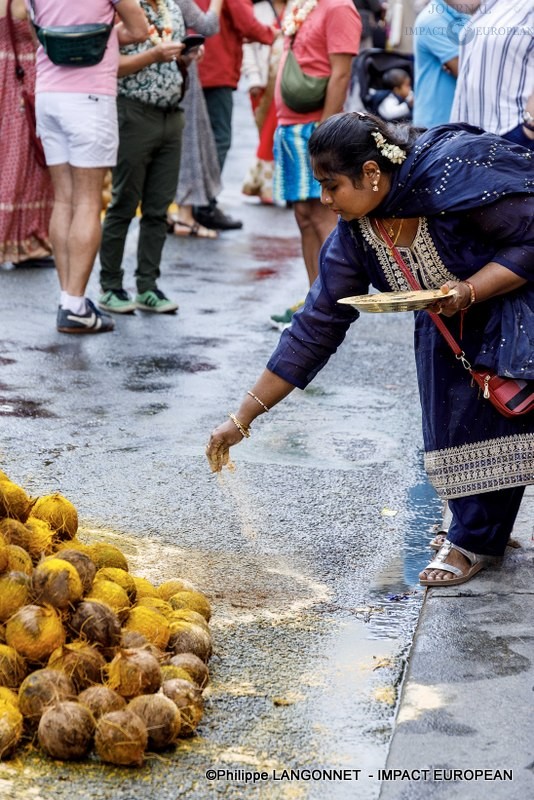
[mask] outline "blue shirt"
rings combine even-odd
[[[456,78],[444,70],[443,65],[459,55],[459,36],[460,32],[469,19],[469,15],[458,12],[444,2],[430,2],[419,14],[414,22],[415,94],[413,121],[415,126],[428,128],[448,122],[454,97]]]

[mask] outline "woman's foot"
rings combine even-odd
[[[217,232],[197,223],[193,218],[190,222],[174,217],[170,217],[167,221],[169,233],[179,237],[192,237],[210,239],[214,239],[218,238]]]
[[[450,585],[454,586],[462,584],[468,581],[477,573],[489,565],[500,561],[497,557],[476,554],[462,548],[446,539],[442,547],[437,554],[435,558],[419,575],[421,585],[431,587]]]

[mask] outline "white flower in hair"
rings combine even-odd
[[[388,142],[382,134],[378,131],[373,131],[371,134],[375,140],[378,150],[382,155],[393,163],[400,164],[407,158],[407,152],[397,145]]]

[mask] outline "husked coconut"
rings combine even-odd
[[[31,579],[25,572],[10,572],[0,576],[0,621],[7,621],[16,611],[25,605],[30,601],[31,593]]]
[[[52,553],[54,540],[54,533],[46,521],[30,516],[25,523],[30,533],[25,547],[35,563],[39,561],[43,555],[48,555]]]
[[[211,615],[211,606],[207,598],[202,592],[187,590],[176,592],[169,600],[171,606],[176,610],[186,608],[190,609],[199,613],[209,622]]]
[[[22,735],[23,729],[23,719],[22,715],[16,706],[6,702],[0,701],[0,759],[8,758],[14,751]]]
[[[135,582],[136,588],[136,592],[137,600],[143,597],[159,597],[158,591],[154,585],[148,580],[144,578],[136,576],[133,576]]]
[[[182,723],[180,735],[182,737],[193,735],[203,715],[203,702],[201,690],[189,681],[177,679],[172,679],[164,682],[161,688],[162,693],[173,701],[180,711],[181,719]]]
[[[84,595],[90,592],[96,573],[96,567],[90,557],[85,553],[77,549],[66,548],[57,551],[53,558],[64,560],[74,566],[78,573],[81,581]]]
[[[133,766],[139,766],[143,764],[144,754],[148,741],[148,736],[146,727],[140,717],[128,709],[112,712],[103,715],[97,722],[95,736],[95,750],[102,761],[116,765]]]
[[[148,735],[148,749],[158,751],[162,750],[175,743],[181,728],[181,715],[175,703],[169,698],[161,694],[149,694],[132,698],[127,708],[139,716],[145,724]]]
[[[74,637],[98,646],[105,657],[111,654],[120,643],[121,635],[121,627],[117,615],[105,604],[95,601],[83,600],[77,607],[70,620],[69,630]]]
[[[177,621],[175,620],[171,622],[171,633],[168,646],[175,654],[184,653],[193,653],[206,663],[212,655],[212,649],[211,636],[200,626],[184,621]]]
[[[76,692],[72,682],[68,676],[57,670],[44,668],[36,670],[28,675],[21,684],[18,695],[20,712],[31,722],[37,722],[47,708],[63,700],[74,700]]]
[[[27,546],[30,536],[30,532],[26,525],[18,520],[9,518],[0,519],[0,532],[7,543],[19,546],[27,550]]]
[[[132,649],[128,650],[120,650],[107,667],[108,678],[107,682],[108,686],[116,691],[123,697],[131,698],[141,694],[156,692],[161,685],[161,670],[158,661],[154,655],[143,649]]]
[[[126,706],[126,700],[116,692],[108,687],[103,685],[96,685],[88,688],[81,692],[78,697],[78,701],[89,709],[95,719],[99,719],[104,714],[114,711],[123,710]]]
[[[6,546],[7,556],[7,563],[6,570],[9,572],[22,572],[31,577],[33,570],[33,565],[32,560],[28,552],[20,546],[14,544],[10,544]]]
[[[30,514],[31,507],[31,503],[30,499],[24,490],[16,484],[10,481],[0,481],[0,518],[9,517],[25,522]]]
[[[196,683],[188,672],[182,668],[169,664],[165,664],[161,666],[162,678],[162,682],[172,679],[177,678],[185,680],[192,683],[196,686]]]
[[[42,561],[35,569],[33,573],[33,590],[34,598],[37,603],[48,604],[60,609],[66,609],[70,605],[79,601],[83,594],[83,586],[78,572],[74,566],[63,559],[50,557]]]
[[[96,566],[98,570],[102,568],[111,567],[122,569],[128,572],[128,565],[127,560],[123,553],[115,546],[104,542],[97,542],[89,546],[89,554]]]
[[[190,581],[183,579],[171,579],[160,584],[157,588],[158,593],[161,598],[168,602],[173,595],[181,591],[188,591],[195,590],[194,586]]]
[[[0,572],[2,572],[8,568],[8,543],[6,539],[0,531]]]
[[[85,689],[96,684],[101,684],[104,678],[106,663],[104,658],[96,648],[84,642],[77,641],[59,648],[52,653],[47,664],[48,668],[60,670],[71,679],[78,693]]]
[[[6,622],[6,643],[13,648],[22,656],[30,662],[39,662],[47,659],[54,650],[63,645],[65,638],[65,631],[57,613],[53,608],[34,605],[26,605],[21,608]]]
[[[106,567],[99,569],[95,577],[95,580],[102,580],[111,581],[117,584],[125,590],[128,596],[130,603],[134,603],[136,599],[136,586],[133,576],[125,570],[114,567]]]
[[[71,540],[76,534],[78,527],[78,515],[76,509],[72,503],[59,493],[39,497],[35,502],[32,508],[32,516],[43,520],[47,522],[60,539],[64,539]]]
[[[186,671],[200,688],[204,689],[207,685],[209,681],[209,671],[207,666],[199,657],[192,653],[188,652],[173,655],[168,664],[182,669]]]
[[[137,631],[122,629],[121,642],[120,646],[124,649],[139,648],[145,647],[148,643],[147,638],[141,633]]]
[[[119,584],[109,580],[99,579],[95,579],[91,591],[86,598],[88,600],[93,600],[104,603],[110,607],[117,615],[121,622],[127,618],[130,608],[130,601],[126,592]]]
[[[209,625],[205,618],[197,612],[190,609],[183,608],[184,609],[173,610],[172,615],[168,618],[171,622],[175,620],[184,621],[198,625],[203,628],[208,633],[210,633]]]
[[[4,686],[0,686],[0,703],[5,704],[10,704],[18,708],[18,694],[14,691]]]
[[[142,633],[149,642],[164,650],[167,646],[171,632],[171,629],[168,621],[161,613],[152,608],[136,606],[130,610],[127,619],[123,627],[125,631],[133,630]]]
[[[24,660],[13,647],[4,644],[0,644],[0,686],[17,690],[27,673],[27,667]]]
[[[170,618],[175,612],[170,604],[158,597],[142,597],[137,600],[136,606],[150,608],[158,612],[167,618]]]
[[[42,714],[38,727],[38,736],[39,744],[46,753],[54,759],[67,760],[77,760],[83,757],[90,749],[95,728],[95,720],[87,707],[77,702],[71,701],[62,701],[49,708]]]

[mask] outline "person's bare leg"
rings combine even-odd
[[[87,285],[101,241],[101,222],[100,218],[102,203],[102,187],[107,168],[82,168],[72,167],[72,218],[68,238],[68,271],[66,285],[63,287],[68,294],[78,297],[84,297]]]
[[[321,204],[319,200],[299,201],[295,203],[294,208],[295,217],[301,234],[302,251],[310,285],[310,287],[318,275],[319,257],[320,250],[326,238],[334,228],[337,222],[335,215]]]
[[[61,289],[66,290],[69,263],[68,258],[68,240],[72,217],[72,177],[70,164],[66,163],[58,165],[50,166],[49,170],[54,190],[54,203],[49,226],[49,235],[53,250],[58,277]]]

